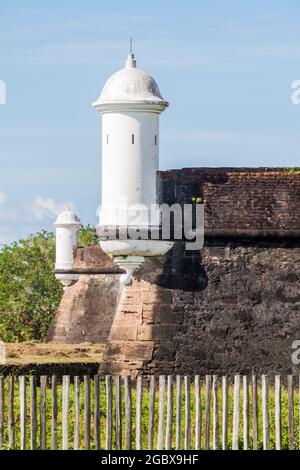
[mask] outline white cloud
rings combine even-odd
[[[45,198],[38,196],[34,201],[32,209],[33,214],[36,220],[40,221],[44,219],[53,219],[68,207],[74,211],[74,203],[69,201],[70,202],[58,202],[51,198]]]
[[[75,204],[71,201],[59,202],[52,198],[46,198],[38,196],[30,203],[24,202],[17,204],[10,200],[7,204],[8,197],[4,191],[0,191],[0,251],[2,245],[9,244],[16,240],[20,239],[29,234],[39,231],[43,228],[47,230],[53,230],[52,221],[68,206],[71,210],[75,211]]]
[[[6,203],[7,198],[7,194],[5,192],[1,191],[0,192],[0,204],[1,206],[4,205],[5,201]]]

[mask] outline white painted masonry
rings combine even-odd
[[[100,225],[148,225],[147,213],[152,204],[156,204],[156,173],[159,167],[159,114],[169,105],[161,96],[157,85],[152,77],[136,67],[136,63],[133,54],[129,54],[124,68],[112,75],[105,84],[98,100],[92,104],[96,109],[102,113],[102,206],[100,214]],[[134,209],[139,209],[138,215]]]
[[[122,225],[123,219],[126,225],[137,225],[134,211],[129,209],[141,205],[150,208],[156,201],[156,171],[158,170],[159,154],[158,144],[155,146],[155,135],[158,139],[159,129],[158,114],[147,112],[129,112],[104,113],[102,119],[102,210],[100,218],[101,225]],[[138,222],[142,225],[148,225],[147,214],[145,210],[144,218],[140,215]],[[128,220],[126,224],[126,216],[128,216]]]
[[[73,253],[74,249],[77,245],[77,233],[80,227],[80,221],[78,217],[68,208],[58,216],[54,224],[56,231],[56,255],[55,270],[72,270],[74,263],[74,255]]]
[[[94,108],[102,113],[102,202],[99,221],[100,227],[129,226],[147,227],[159,225],[159,214],[158,209],[153,220],[153,205],[157,204],[156,175],[159,165],[159,114],[164,111],[168,104],[162,97],[155,81],[152,77],[136,67],[136,60],[131,52],[126,61],[124,68],[114,74],[107,80],[97,101],[93,103]],[[156,256],[164,253],[174,246],[172,242],[157,240],[136,240],[129,239],[100,241],[101,248],[107,253],[114,256],[115,262],[127,272],[120,279],[126,285],[131,283],[131,276],[145,261],[145,256]]]

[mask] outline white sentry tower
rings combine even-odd
[[[157,85],[152,77],[136,67],[134,55],[130,53],[123,69],[115,73],[108,79],[103,88],[99,98],[93,105],[96,109],[102,113],[102,208],[100,218],[100,225],[137,225],[132,208],[143,206],[149,208],[156,203],[156,173],[159,167],[159,115],[169,105],[161,96]],[[148,220],[142,220],[146,224]]]
[[[154,79],[136,66],[134,55],[130,52],[123,69],[115,73],[107,80],[97,101],[93,103],[94,108],[102,113],[102,204],[100,214],[100,227],[129,226],[150,227],[153,223],[153,211],[151,216],[151,206],[156,204],[157,200],[156,187],[156,173],[159,167],[159,115],[168,105],[161,95],[158,87]],[[132,273],[144,260],[143,256],[153,256],[164,253],[171,248],[172,243],[152,240],[128,240],[124,242],[116,241],[102,241],[101,246],[103,250],[117,257],[116,262],[124,267],[128,273]],[[131,277],[127,276],[123,281],[129,284]],[[127,256],[126,262],[119,257]],[[159,225],[158,213],[156,218]]]
[[[54,224],[56,232],[56,259],[55,264],[56,278],[60,280],[64,287],[66,288],[79,278],[71,272],[74,266],[74,250],[77,245],[77,233],[81,225],[79,218],[67,207],[57,218]]]

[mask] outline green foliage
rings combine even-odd
[[[200,197],[193,197],[192,200],[193,203],[198,204],[204,204],[206,202],[204,198]]]
[[[7,342],[43,339],[47,333],[56,311],[62,294],[61,284],[55,279],[54,272],[55,250],[55,239],[53,233],[43,231],[30,236],[26,239],[4,246],[0,252],[0,339]]]
[[[284,168],[284,172],[290,174],[300,174],[300,168]]]
[[[3,246],[0,252],[0,339],[6,342],[37,340],[44,340],[56,312],[63,292],[61,284],[55,278],[54,272],[55,254],[55,238],[53,232],[42,231],[10,245]],[[87,226],[80,229],[78,236],[79,246],[94,245],[98,243],[95,227]]]
[[[78,247],[82,247],[90,245],[96,245],[98,244],[98,240],[95,227],[92,227],[89,225],[85,226],[82,226],[79,231],[78,234]]]

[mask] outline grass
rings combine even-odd
[[[282,449],[288,449],[288,405],[287,390],[282,387]],[[106,402],[105,383],[101,379],[100,388],[100,414],[101,448],[105,448],[106,410]],[[149,397],[148,388],[144,387],[143,394],[142,417],[142,436],[143,448],[147,450],[148,415]],[[15,385],[14,417],[15,425],[15,449],[20,449],[20,439],[19,384],[17,379]],[[274,390],[270,386],[269,391],[270,444],[270,450],[275,448]],[[69,448],[73,447],[74,397],[73,384],[70,385],[69,417],[68,431],[69,435]],[[46,422],[47,448],[51,449],[51,390],[49,385],[47,392],[47,398],[46,402],[47,418]],[[62,417],[61,413],[62,403],[62,385],[58,384],[58,422],[57,431],[59,448],[61,448],[62,438]],[[5,397],[4,418],[4,448],[8,449],[8,422],[7,383],[5,379],[4,393]],[[80,448],[84,449],[84,435],[83,418],[84,408],[82,384],[81,383],[80,404]],[[191,390],[191,420],[192,424],[191,441],[193,449],[195,436],[195,404],[194,389],[192,385]],[[228,444],[231,448],[232,432],[233,396],[232,385],[229,389],[229,426]],[[258,448],[262,450],[262,402],[260,390],[258,396],[259,423],[258,436]],[[93,379],[91,381],[91,449],[95,449],[93,414],[94,400]],[[27,419],[26,448],[30,447],[30,432],[29,385],[26,390],[27,402]],[[203,449],[204,437],[205,403],[205,391],[203,386],[201,390],[202,412],[201,445]],[[132,400],[133,448],[135,448],[136,394],[133,389]],[[158,397],[156,392],[155,409],[154,443],[156,447],[158,431]],[[184,418],[185,396],[183,391],[182,397],[181,436],[181,449],[184,444]],[[240,401],[240,448],[243,448],[242,410],[243,398],[241,392]],[[123,447],[125,447],[124,436],[124,414],[125,410],[124,395],[124,390],[122,387],[122,407]],[[220,436],[221,436],[221,420],[222,392],[219,388],[218,394],[219,410]],[[252,421],[251,416],[252,412],[251,393],[250,394],[250,448],[252,448]],[[172,448],[175,448],[175,405],[173,411],[173,433]],[[299,426],[296,425],[297,430],[294,435],[296,446],[299,441]],[[299,397],[295,395],[295,411],[299,409]],[[295,416],[295,423],[299,422],[298,410]],[[113,444],[115,441],[115,428],[113,424]],[[113,418],[115,415],[115,398],[113,404]],[[37,441],[39,444],[39,415],[38,418],[38,437]],[[212,416],[211,419],[211,437],[210,441],[212,444]],[[39,404],[39,387],[37,396]],[[174,404],[176,398],[174,393]]]
[[[290,174],[299,174],[300,176],[300,168],[296,168],[297,167],[293,168],[284,168],[284,172]]]
[[[43,343],[35,341],[27,341],[29,342],[13,343],[5,343],[5,365],[25,366],[29,364],[49,364],[86,363],[100,363],[101,361],[104,348],[104,344],[82,343],[76,344],[54,343],[56,342]]]

